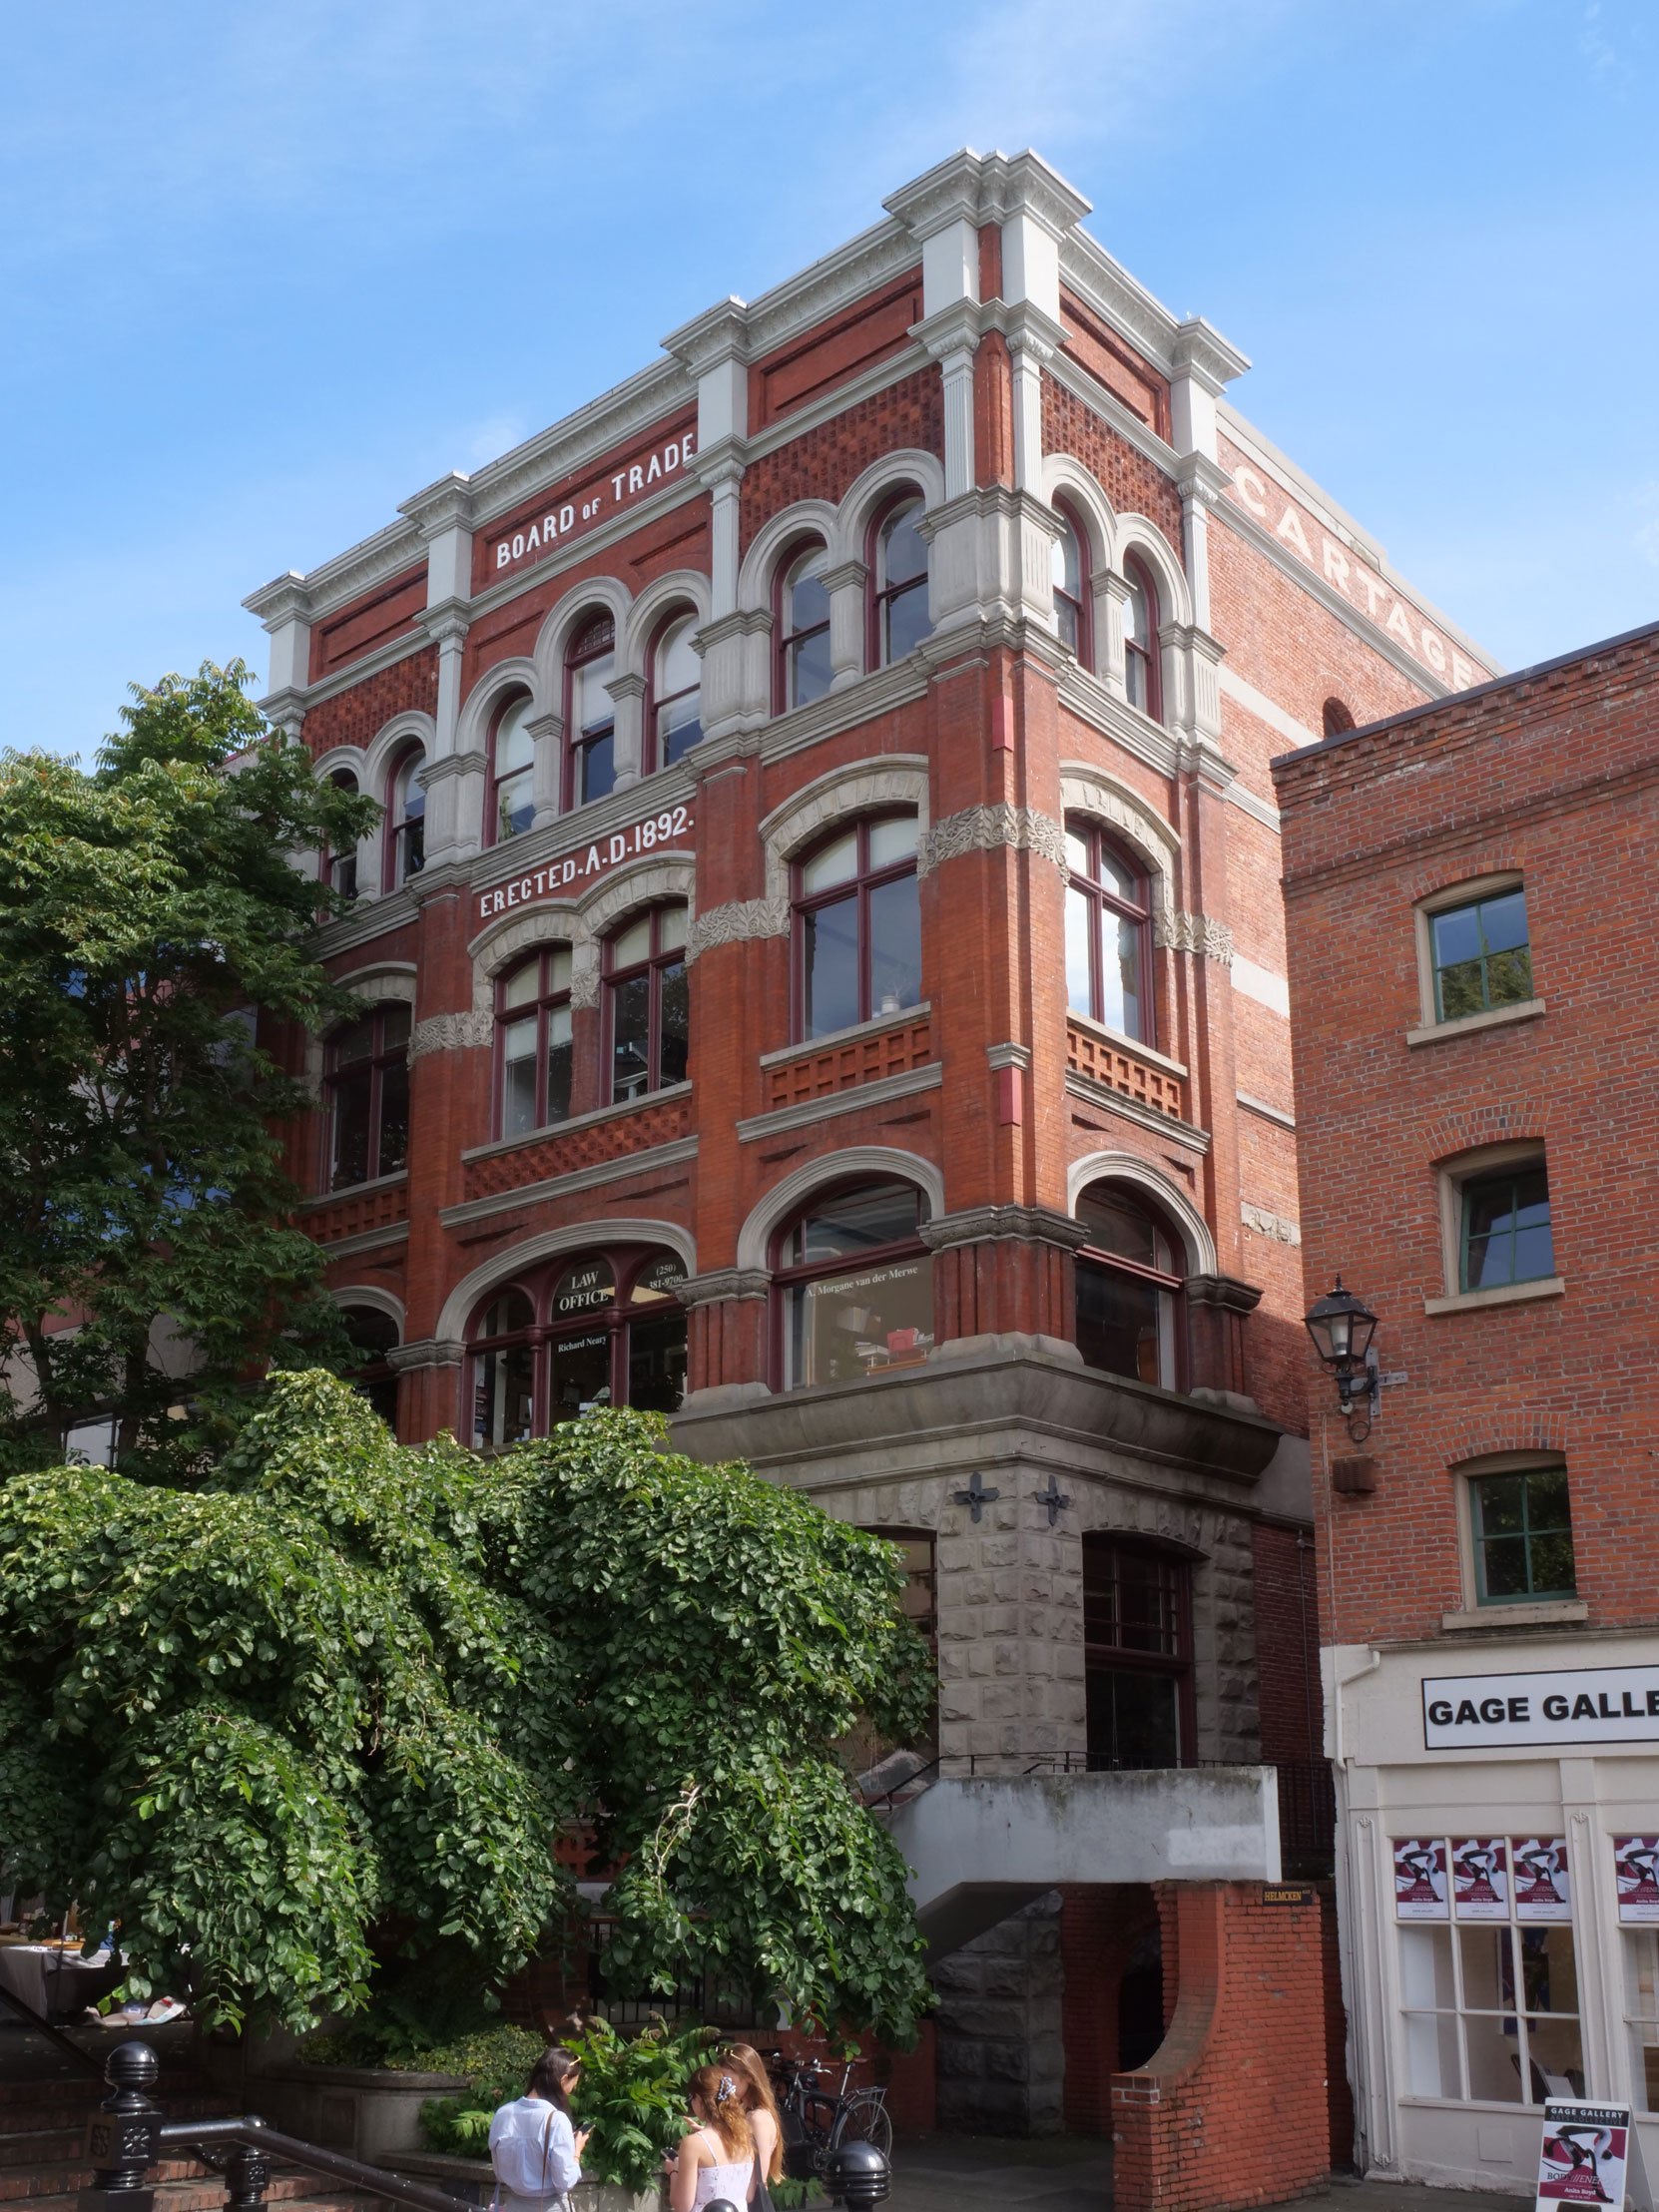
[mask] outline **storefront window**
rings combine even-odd
[[[685,1270],[676,1255],[642,1253],[633,1251],[596,1251],[555,1261],[494,1298],[479,1316],[471,1339],[472,1442],[478,1448],[511,1444],[610,1404],[674,1413],[685,1395],[687,1317],[677,1295]]]
[[[777,1268],[783,1311],[785,1388],[854,1380],[921,1364],[933,1343],[932,1265],[918,1232],[926,1217],[924,1199],[912,1186],[894,1181],[860,1185],[820,1199],[778,1243]]]
[[[1455,1838],[1394,1841],[1403,2041],[1408,2094],[1459,2101],[1526,2105],[1585,2095],[1575,1950],[1565,1872],[1565,1846],[1559,1839]]]
[[[1632,2094],[1640,2110],[1659,2114],[1659,1927],[1621,1930],[1624,1967],[1624,2013],[1628,2041]]]

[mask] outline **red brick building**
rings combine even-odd
[[[1338,1772],[1340,1893],[1360,2161],[1372,2171],[1531,2191],[1542,2098],[1555,2093],[1634,2103],[1650,2175],[1659,2169],[1659,1617],[1651,1531],[1659,1479],[1649,1438],[1656,1247],[1640,1195],[1659,1179],[1650,1022],[1633,946],[1651,913],[1659,768],[1659,626],[1618,638],[1276,762],[1283,819],[1305,1262],[1310,1297],[1342,1278],[1378,1314],[1378,1413],[1363,1446],[1349,1439],[1329,1381],[1315,1383],[1315,1478],[1329,1748]]]
[[[375,538],[250,599],[273,636],[270,712],[319,763],[383,799],[385,828],[353,854],[318,857],[357,897],[323,942],[364,1016],[311,1060],[324,1105],[294,1162],[337,1295],[385,1355],[379,1388],[406,1439],[448,1428],[488,1449],[602,1401],[662,1406],[687,1450],[743,1457],[908,1546],[914,1601],[940,1650],[938,1745],[944,1778],[1315,1758],[1314,1622],[1292,1100],[1272,756],[1290,743],[1422,704],[1488,673],[1476,650],[1388,568],[1380,548],[1224,400],[1246,361],[1206,322],[1173,318],[1079,227],[1087,204],[1037,159],[961,154],[892,196],[877,226],[751,304],[728,299],[670,337],[658,362],[490,466],[419,492]],[[1056,1896],[1045,1883],[1020,1924],[941,1962],[941,2111],[1053,2127],[1083,2072],[1116,2066],[1116,2028],[1065,2067]],[[1116,1972],[1158,1967],[1158,1920],[1146,1895]],[[1008,2050],[984,2023],[1008,2005]]]

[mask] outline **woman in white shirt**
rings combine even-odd
[[[501,2212],[568,2212],[568,2193],[581,2176],[581,2156],[590,2132],[574,2130],[568,2099],[580,2072],[579,2060],[568,2050],[555,2046],[544,2052],[532,2071],[524,2097],[498,2107],[490,2123],[489,2148],[497,2185],[495,2201]]]
[[[696,2125],[681,2142],[670,2181],[670,2212],[704,2212],[704,2208],[726,2202],[739,2212],[749,2204],[757,2179],[754,2138],[735,2073],[719,2064],[706,2064],[691,2076],[688,2096]]]

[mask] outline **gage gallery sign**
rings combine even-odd
[[[1615,1666],[1602,1668],[1423,1679],[1422,1686],[1424,1742],[1427,1749],[1461,1750],[1546,1745],[1659,1741],[1659,1666]]]

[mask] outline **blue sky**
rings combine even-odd
[[[0,124],[7,475],[0,742],[91,752],[135,680],[244,654],[264,677],[266,639],[239,601],[279,570],[309,567],[391,519],[396,501],[451,467],[472,468],[650,360],[661,335],[727,291],[751,296],[879,216],[882,196],[959,145],[1037,149],[1095,203],[1089,229],[1176,312],[1203,312],[1257,363],[1234,398],[1383,542],[1396,566],[1511,667],[1659,615],[1655,103],[1659,10],[1638,0],[843,0],[819,11],[731,0],[570,7],[561,0],[291,0],[283,7],[163,0],[143,9],[66,0],[9,17]]]

